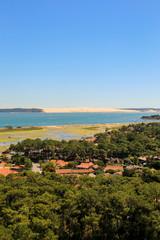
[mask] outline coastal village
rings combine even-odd
[[[52,159],[48,160],[44,160],[45,164],[46,162],[50,162],[56,164],[55,173],[62,175],[68,175],[72,174],[79,175],[85,174],[91,177],[96,177],[96,174],[94,174],[95,171],[99,169],[99,165],[96,164],[96,159],[92,162],[87,161],[79,164],[75,166],[75,169],[66,168],[69,162],[67,162],[63,160],[57,160]],[[146,165],[147,161],[149,161],[148,156],[141,156],[140,158],[139,156],[140,165],[132,165],[116,164],[113,162],[121,162],[122,160],[117,158],[113,159],[108,159],[108,161],[106,165],[103,170],[104,174],[107,176],[123,176],[123,173],[124,169],[136,169],[140,171],[141,171],[142,167]],[[19,165],[17,166],[6,163],[8,162],[8,158],[7,157],[6,162],[2,161],[0,163],[0,174],[6,176],[10,174],[12,174],[16,175],[25,170],[26,170],[25,165]],[[32,169],[30,169],[34,172],[38,172],[41,174],[43,173],[43,169],[41,167],[39,163],[32,163]],[[153,161],[158,161],[160,160],[160,156],[151,157]],[[5,156],[6,158],[6,153],[2,158]],[[151,169],[155,171],[157,170],[153,169]],[[9,156],[8,153],[7,156]]]

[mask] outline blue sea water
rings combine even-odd
[[[126,123],[143,122],[147,122],[146,120],[142,120],[141,117],[145,115],[151,115],[151,113],[0,113],[0,128],[4,128],[6,126],[18,127],[37,126],[41,126],[62,125],[70,125],[91,124],[96,124],[115,123]]]

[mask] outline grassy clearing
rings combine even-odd
[[[12,141],[16,141],[28,138],[32,138],[33,139],[47,137],[48,129],[41,128],[37,128],[23,129],[22,131],[22,127],[21,129],[16,129],[5,131],[0,131],[0,142],[7,142],[5,143]]]
[[[25,127],[27,128],[19,128],[5,129],[0,129],[0,133],[11,133],[18,132],[31,131],[35,131],[39,130],[40,131],[41,130],[42,132],[43,128],[39,127],[27,127],[29,128]]]
[[[3,138],[0,138],[0,142],[4,142],[17,141],[21,138],[17,137],[13,137],[9,138],[5,137],[1,137]]]
[[[99,127],[93,126],[92,126],[90,127],[86,127],[82,129],[87,130],[94,130],[92,131],[97,130],[99,129]]]
[[[121,129],[121,126],[117,127],[119,126],[115,127],[111,127],[110,129],[114,130],[119,129]]]
[[[104,125],[99,126],[95,125],[72,125],[68,126],[63,126],[59,127],[59,132],[60,130],[64,132],[64,134],[69,134],[75,136],[79,136],[83,137],[81,136],[93,135],[99,132],[104,132],[105,130],[105,129]]]

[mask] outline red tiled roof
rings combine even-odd
[[[9,169],[11,168],[6,168],[8,167],[4,168],[1,168],[0,170],[0,174],[4,175],[5,176],[6,176],[11,173],[16,174],[19,172],[12,170]]]
[[[98,169],[99,167],[99,165],[95,164],[97,165],[93,165],[94,170],[95,169]]]
[[[58,161],[56,160],[52,160],[50,161],[56,163]]]
[[[94,164],[91,162],[87,163],[81,163],[81,164],[76,166],[76,168],[80,168],[87,169],[93,166]]]
[[[143,161],[147,161],[147,157],[143,156],[142,156],[138,158],[140,159],[139,160]]]
[[[107,165],[104,170],[105,171],[110,169],[113,170],[118,170],[122,171],[123,170],[123,166],[117,165]]]
[[[24,168],[26,166],[24,165],[20,165],[18,166],[14,166],[9,169],[18,169],[16,170]]]
[[[69,163],[62,160],[57,160],[57,165],[64,167],[64,166],[68,164]]]
[[[119,172],[117,172],[112,175],[123,175],[123,172],[121,171]]]
[[[56,173],[63,174],[73,174],[86,173],[90,173],[94,171],[93,169],[83,169],[85,170],[81,169],[75,170],[77,169],[73,170],[75,169],[56,169]]]
[[[69,163],[62,160],[52,160],[50,161],[56,163],[59,167],[63,167]]]
[[[95,178],[97,176],[95,174],[91,173],[90,172],[89,176]]]
[[[96,137],[90,137],[92,138],[84,139],[89,142],[94,142],[96,139]]]
[[[7,163],[3,161],[0,163],[0,167],[2,167]]]

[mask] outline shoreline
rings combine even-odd
[[[134,124],[143,123],[141,122],[129,122],[127,123],[103,123],[87,124],[77,124],[61,125],[55,125],[39,126],[33,126],[17,127],[13,127],[12,129],[8,129],[3,127],[4,128],[0,128],[0,133],[3,133],[4,130],[4,132],[21,131],[25,130],[36,131],[43,130],[47,128],[53,128],[57,129],[55,128],[71,127],[77,127],[81,126],[79,127],[92,126],[98,126],[96,127],[105,126],[105,124],[108,128],[108,124],[110,126],[115,125],[115,126],[119,125],[123,126],[124,125]],[[145,123],[150,123],[148,122],[142,122]]]
[[[40,128],[54,128],[69,127],[74,127],[83,126],[81,127],[86,126],[100,126],[104,125],[102,126],[107,125],[122,125],[137,124],[142,122],[138,122],[134,123],[130,122],[131,123],[106,123],[102,124],[104,123],[100,124],[102,123],[98,124],[99,123],[93,124],[77,124],[73,125],[75,124],[69,125],[54,125],[44,126],[40,126]]]

